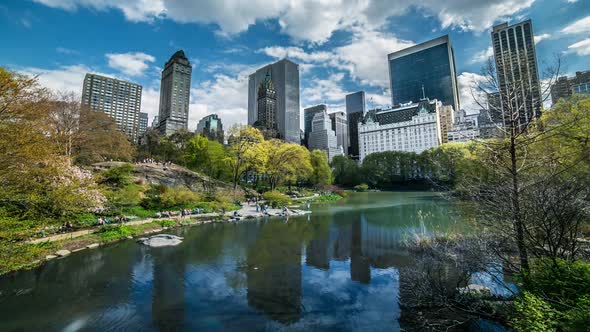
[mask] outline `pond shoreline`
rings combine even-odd
[[[114,224],[106,225],[113,228],[122,227],[130,228],[132,235],[123,234],[107,240],[101,239],[100,234],[101,227],[97,226],[76,232],[59,234],[27,241],[23,244],[31,246],[49,246],[48,250],[41,256],[23,263],[0,274],[1,278],[20,271],[34,269],[52,260],[66,257],[73,253],[89,249],[93,249],[124,240],[131,240],[140,237],[164,232],[168,230],[187,226],[189,227],[213,223],[225,223],[243,221],[253,221],[266,218],[279,217],[300,216],[311,213],[311,211],[289,208],[287,216],[283,215],[281,209],[268,208],[266,215],[256,211],[254,205],[246,205],[237,211],[241,217],[234,218],[231,211],[224,214],[212,213],[182,217],[162,218],[151,218],[129,222],[122,224]]]

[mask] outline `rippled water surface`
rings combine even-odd
[[[400,242],[416,234],[430,233],[439,230],[467,231],[469,226],[458,218],[449,204],[428,193],[403,192],[399,193],[361,193],[332,204],[313,207],[313,214],[305,217],[240,222],[235,224],[213,224],[175,230],[186,239],[178,247],[148,248],[131,241],[125,241],[102,248],[75,253],[66,258],[52,261],[34,271],[26,271],[0,279],[0,331],[180,331],[184,330],[207,331],[276,330],[301,331],[395,331],[400,329],[399,285],[413,280],[400,280],[399,269],[412,263],[411,255],[399,247]]]

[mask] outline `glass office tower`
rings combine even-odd
[[[390,86],[392,94],[392,106],[410,102],[417,102],[426,98],[439,100],[445,105],[453,106],[454,110],[460,110],[454,53],[448,34],[441,37],[410,47],[388,55]]]
[[[347,150],[348,155],[354,159],[359,159],[359,147],[358,124],[362,119],[366,112],[365,95],[365,91],[359,91],[354,93],[346,95],[346,112],[348,124],[348,136],[349,146]]]

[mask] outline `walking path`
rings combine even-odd
[[[28,243],[35,244],[47,242],[51,242],[75,238],[97,232],[99,230],[99,226],[94,226],[94,227],[77,231],[53,235],[45,237],[29,240]],[[246,203],[237,211],[240,217],[238,217],[239,220],[244,219],[261,218],[267,216],[283,216],[282,209],[276,209],[268,208],[266,215],[261,212],[256,212],[256,205],[250,205]],[[145,224],[161,220],[182,220],[180,216],[176,216],[174,217],[150,218],[125,222],[124,225],[136,225]],[[221,213],[205,213],[201,214],[187,216],[189,219],[204,218],[211,218],[221,216]],[[288,209],[287,212],[287,216],[300,215],[311,213],[311,211]],[[223,216],[228,218],[230,221],[237,220],[233,218],[234,213],[232,212],[226,212]]]

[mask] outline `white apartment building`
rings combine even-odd
[[[452,112],[452,107],[443,107],[442,103],[436,100],[425,99],[417,103],[408,103],[392,109],[369,111],[362,122],[358,123],[360,158],[361,162],[370,153],[389,151],[402,151],[420,153],[424,151],[441,145],[446,134],[444,127],[440,124],[445,119],[452,118],[452,114],[444,114],[444,112]]]

